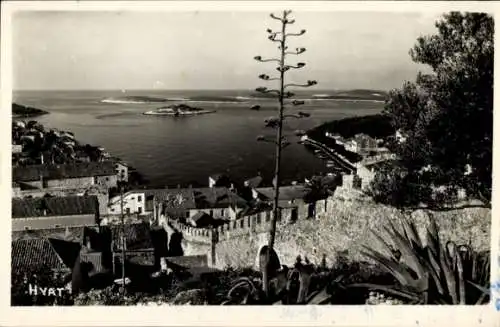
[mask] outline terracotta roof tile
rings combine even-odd
[[[11,266],[14,271],[21,271],[35,269],[41,266],[47,266],[53,269],[69,269],[73,267],[68,267],[47,238],[35,238],[33,239],[28,239],[16,240],[11,243],[12,249],[11,258],[12,256]]]

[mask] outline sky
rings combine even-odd
[[[276,44],[267,39],[266,28],[279,29],[279,22],[270,18],[267,12],[215,12],[211,11],[171,12],[137,12],[23,11],[13,15],[13,66],[15,90],[185,89],[253,89],[263,83],[256,77],[261,73],[276,74],[273,64],[254,61],[253,56],[273,57],[279,54]],[[311,79],[319,81],[317,89],[341,89],[364,88],[386,90],[398,87],[406,80],[414,80],[418,71],[425,68],[412,62],[409,53],[418,36],[436,33],[434,23],[441,14],[396,12],[297,12],[291,16],[297,21],[288,27],[290,32],[306,29],[304,36],[290,38],[289,50],[304,46],[308,50],[300,56],[287,56],[288,63],[305,62],[307,67],[290,74],[289,81],[298,83]]]

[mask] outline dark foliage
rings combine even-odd
[[[362,133],[366,134],[374,138],[384,138],[394,134],[395,130],[388,116],[380,114],[374,115],[341,119],[323,124],[307,132],[307,134],[311,137],[319,141],[325,139],[326,139],[325,134],[327,131],[331,133],[338,134],[345,138],[349,138],[353,137],[357,134]]]
[[[12,115],[15,117],[31,117],[38,116],[46,114],[49,114],[46,111],[34,108],[13,103],[12,106]]]
[[[415,83],[406,82],[401,89],[391,91],[385,107],[385,114],[389,116],[394,126],[407,139],[402,142],[392,142],[391,149],[400,157],[402,168],[409,177],[400,179],[402,183],[396,190],[417,191],[405,188],[408,178],[422,185],[433,186],[447,186],[452,192],[459,187],[465,189],[470,196],[482,200],[487,206],[491,203],[493,111],[493,37],[494,25],[492,16],[481,13],[464,13],[452,12],[436,23],[438,33],[431,36],[420,37],[410,53],[415,62],[429,65],[433,69],[431,74],[419,74]],[[393,183],[395,179],[387,179],[387,183]],[[379,178],[378,185],[382,185]]]

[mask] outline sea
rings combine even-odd
[[[274,172],[275,145],[257,141],[259,135],[272,139],[276,130],[265,126],[265,119],[277,116],[277,103],[275,99],[257,97],[250,91],[221,90],[141,91],[120,90],[112,91],[95,91],[14,91],[13,101],[19,104],[46,110],[49,114],[34,118],[46,127],[73,132],[80,143],[102,146],[112,155],[121,158],[139,171],[150,183],[151,187],[207,185],[209,176],[215,174],[226,174],[237,183],[260,174],[266,183],[271,183]],[[313,174],[328,173],[332,168],[326,168],[326,162],[318,158],[304,146],[298,143],[299,138],[293,134],[297,130],[307,130],[326,122],[349,117],[380,113],[384,104],[376,101],[323,99],[327,91],[297,92],[297,97],[306,103],[299,107],[288,106],[286,114],[292,114],[301,111],[309,113],[311,117],[299,119],[287,119],[284,129],[291,145],[283,149],[281,170],[283,182],[302,181]],[[149,116],[142,113],[170,104],[184,103],[190,106],[217,111],[214,113],[187,117]],[[115,101],[128,97],[145,97],[169,99],[163,103]],[[260,110],[250,110],[253,105],[260,105]]]

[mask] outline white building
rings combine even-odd
[[[345,143],[345,148],[348,152],[349,151],[357,153],[359,152],[359,146],[357,141],[353,139],[351,139]]]
[[[238,213],[246,207],[246,201],[240,197],[234,192],[226,187],[213,187],[209,188],[186,188],[146,190],[136,190],[127,192],[123,196],[123,210],[126,215],[136,214],[137,215],[147,215],[154,213],[155,207],[164,213],[167,212],[173,216],[188,218],[197,214],[203,212],[215,218],[228,218],[235,219]],[[113,215],[117,215],[121,213],[121,196],[116,196],[110,200],[108,207],[108,214]]]
[[[128,182],[129,173],[128,170],[128,166],[126,163],[122,162],[116,162],[115,165],[115,169],[118,177],[118,181]]]
[[[15,153],[21,153],[23,150],[23,146],[19,144],[12,144],[12,151],[13,155]]]

